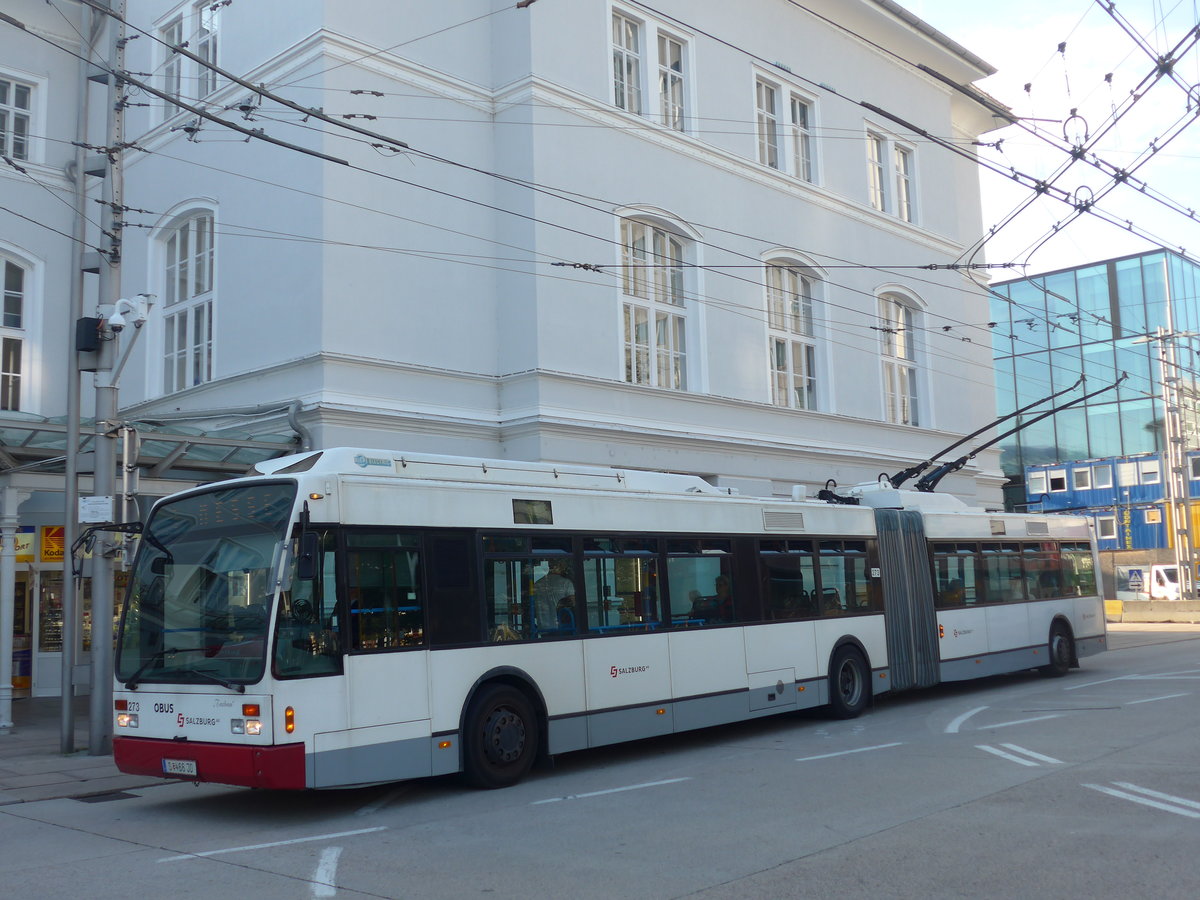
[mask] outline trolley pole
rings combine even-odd
[[[117,335],[107,320],[121,294],[121,269],[123,214],[124,81],[121,75],[125,65],[125,0],[115,0],[109,22],[109,50],[108,117],[106,145],[110,163],[103,191],[106,259],[101,261],[98,298],[102,326],[95,382],[95,458],[94,491],[98,497],[114,498],[116,477],[116,447],[118,399],[115,373]],[[99,532],[93,555],[91,627],[91,670],[89,708],[89,755],[96,756],[111,754],[112,718],[114,574],[113,557],[118,547],[105,532]]]

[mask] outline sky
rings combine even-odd
[[[1132,175],[1149,186],[1144,194],[1127,183],[1111,189],[1112,176],[1078,160],[1052,183],[1074,197],[1100,196],[1094,208],[1127,225],[1113,224],[1087,213],[1070,222],[1074,208],[1044,195],[1002,227],[986,242],[987,262],[1024,262],[1027,275],[1166,246],[1180,249],[1200,260],[1200,124],[1193,116],[1200,101],[1200,49],[1184,40],[1200,20],[1200,0],[1117,0],[1116,10],[1159,56],[1184,41],[1175,71],[1181,85],[1192,86],[1191,110],[1187,90],[1166,77],[1153,84],[1144,80],[1156,69],[1152,59],[1095,0],[1008,0],[1002,5],[973,0],[897,0],[902,5],[995,67],[998,73],[976,84],[1048,138],[1095,141],[1091,152],[1103,162],[1122,169],[1141,164]],[[1002,168],[1046,180],[1070,157],[1041,139],[1012,126],[982,137],[1001,146],[981,148],[980,157]],[[1002,222],[1034,193],[1010,179],[981,169],[985,231]],[[1114,125],[1113,110],[1129,109]],[[997,280],[1014,276],[994,271]]]

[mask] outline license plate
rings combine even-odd
[[[162,759],[163,772],[167,775],[186,776],[197,777],[197,764],[195,760],[186,760]]]

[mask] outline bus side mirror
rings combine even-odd
[[[318,534],[305,532],[301,535],[299,551],[296,566],[296,574],[298,578],[305,580],[314,580],[317,576],[317,562],[319,551]]]

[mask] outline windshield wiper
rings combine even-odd
[[[213,683],[235,691],[244,695],[246,689],[244,684],[234,683],[218,676],[208,671],[199,669],[191,669],[190,672],[203,678]]]
[[[207,648],[201,647],[192,648],[164,648],[158,651],[143,663],[129,678],[125,683],[125,688],[129,690],[136,690],[139,682],[138,680],[152,665],[168,656],[183,652],[202,651]]]

